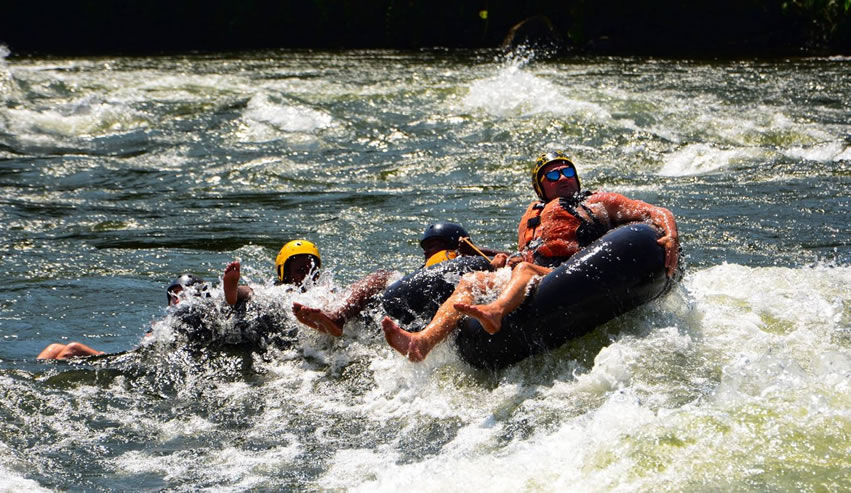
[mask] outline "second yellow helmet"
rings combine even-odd
[[[278,281],[283,283],[287,263],[293,256],[303,254],[312,255],[315,259],[316,268],[321,268],[321,257],[318,249],[315,244],[306,240],[300,239],[288,242],[282,247],[277,256],[275,261]]]

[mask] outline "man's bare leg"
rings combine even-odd
[[[293,311],[297,319],[306,325],[322,332],[338,337],[342,335],[345,322],[362,311],[373,297],[385,289],[389,280],[393,275],[392,271],[381,270],[373,273],[356,282],[349,288],[350,292],[344,305],[339,309],[332,311],[325,311],[318,308],[311,308],[298,303],[293,303]]]
[[[407,332],[387,316],[382,321],[382,326],[388,344],[413,362],[422,361],[433,348],[448,337],[464,316],[453,307],[458,303],[473,303],[473,291],[475,287],[492,285],[493,279],[493,272],[479,272],[465,275],[459,283],[451,296],[441,305],[436,314],[426,328],[419,332]]]
[[[535,265],[527,262],[522,262],[514,268],[509,283],[497,299],[486,305],[474,305],[461,302],[453,306],[459,312],[472,317],[479,321],[485,331],[493,335],[501,330],[502,319],[522,304],[526,296],[529,284],[535,276],[547,275],[552,269]]]
[[[423,360],[431,348],[421,337],[422,333],[414,333],[406,331],[388,316],[384,316],[381,323],[385,334],[385,338],[389,345],[413,362],[418,362]]]

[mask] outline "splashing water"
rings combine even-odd
[[[490,52],[273,52],[145,58],[18,59],[0,52],[0,167],[3,288],[0,303],[0,490],[147,490],[558,491],[717,491],[841,491],[849,489],[847,444],[851,431],[851,322],[848,143],[849,66],[846,59],[711,62],[629,59],[498,59]],[[513,251],[520,214],[534,197],[527,176],[532,157],[551,146],[572,152],[585,188],[608,190],[670,208],[677,218],[688,274],[669,296],[624,315],[557,349],[497,372],[475,371],[460,360],[450,343],[439,345],[422,364],[412,364],[387,346],[376,322],[384,314],[374,307],[348,324],[336,340],[296,324],[291,305],[339,307],[350,284],[379,268],[411,273],[424,262],[417,242],[427,223],[460,222],[479,245]],[[173,312],[164,307],[163,287],[180,272],[192,272],[210,281],[209,313],[220,342],[244,336],[222,299],[221,272],[234,257],[242,261],[242,281],[255,291],[248,319],[272,312],[293,340],[259,350],[239,344],[189,345]],[[318,243],[324,270],[315,287],[302,293],[274,286],[274,259],[283,242],[299,237]],[[79,341],[111,354],[64,362],[38,362],[33,357],[49,343]]]
[[[9,56],[11,54],[9,49],[4,45],[0,45],[0,97],[2,100],[11,101],[18,95],[18,89],[13,77],[12,73],[9,68],[6,60]]]

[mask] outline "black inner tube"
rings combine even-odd
[[[571,339],[582,336],[602,324],[664,294],[672,283],[666,276],[664,262],[664,249],[657,244],[658,234],[654,228],[644,223],[632,223],[612,230],[583,249],[542,279],[536,288],[519,308],[504,318],[501,331],[493,336],[485,332],[476,320],[468,318],[461,323],[454,340],[459,356],[476,368],[499,369],[518,362],[531,355],[554,349]],[[452,293],[461,276],[467,272],[492,270],[489,262],[480,257],[461,257],[412,273],[388,287],[382,297],[382,307],[386,313],[412,332],[420,330],[429,322],[440,306]]]
[[[435,314],[442,303],[451,295],[462,275],[469,272],[494,270],[488,260],[477,256],[464,256],[421,269],[406,276],[387,287],[381,298],[382,307],[386,314],[395,319],[409,331],[414,332],[422,330]]]
[[[460,356],[471,365],[479,368],[498,369],[517,362],[531,355],[557,348],[569,340],[584,335],[599,325],[662,295],[670,288],[671,282],[666,276],[664,262],[664,249],[657,244],[658,235],[651,226],[638,222],[614,229],[582,250],[541,280],[536,289],[519,308],[504,318],[501,331],[494,335],[486,333],[475,319],[468,318],[462,324],[454,341]]]

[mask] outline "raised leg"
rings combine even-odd
[[[435,346],[447,338],[458,325],[463,315],[455,309],[455,304],[462,303],[472,303],[474,289],[482,289],[493,284],[493,273],[487,272],[477,272],[464,275],[451,296],[441,305],[436,314],[426,328],[419,332],[407,332],[387,316],[382,321],[382,326],[388,344],[413,362],[422,361]]]
[[[535,277],[547,274],[553,270],[523,261],[514,268],[509,283],[497,299],[486,305],[473,305],[469,303],[460,302],[455,304],[454,308],[459,312],[472,317],[479,321],[486,332],[493,335],[501,330],[502,319],[509,313],[521,305],[528,292],[528,288]]]

